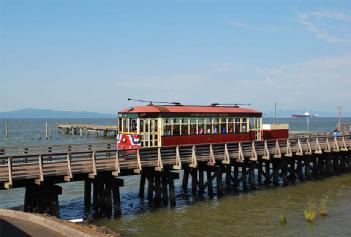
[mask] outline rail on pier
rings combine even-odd
[[[58,195],[62,194],[62,188],[56,184],[61,182],[84,181],[84,205],[86,209],[93,208],[96,213],[104,213],[108,216],[112,216],[112,209],[115,216],[121,216],[120,193],[120,187],[125,184],[119,176],[140,174],[139,198],[144,198],[144,188],[147,180],[148,185],[147,198],[159,206],[161,202],[165,205],[175,206],[176,199],[174,181],[179,178],[179,173],[171,171],[184,169],[182,184],[183,194],[188,192],[188,180],[191,175],[191,189],[193,195],[203,195],[206,187],[209,196],[213,196],[214,192],[213,183],[216,179],[216,195],[223,195],[222,174],[225,174],[225,183],[227,187],[242,190],[255,189],[256,185],[264,185],[274,184],[278,186],[280,182],[285,185],[296,180],[307,180],[320,174],[334,174],[335,172],[351,170],[350,150],[351,146],[351,135],[346,135],[341,137],[321,136],[309,136],[279,140],[192,145],[134,149],[118,151],[115,143],[102,143],[78,145],[46,145],[22,147],[10,147],[2,148],[0,158],[0,189],[15,187],[25,187],[24,211],[46,213],[59,216],[59,210]],[[206,183],[203,173],[207,173]]]
[[[127,175],[140,172],[144,169],[154,169],[160,171],[164,169],[182,169],[183,165],[196,168],[199,162],[206,162],[208,166],[219,164],[228,164],[232,162],[243,162],[247,160],[257,161],[259,159],[266,160],[292,157],[293,155],[298,156],[346,151],[351,148],[351,135],[335,138],[326,136],[320,137],[305,137],[292,139],[212,144],[190,145],[152,148],[143,148],[117,151],[115,143],[102,143],[78,145],[47,145],[3,148],[0,157],[0,179],[1,189],[12,187],[20,187],[33,182],[40,184],[47,180],[54,180],[60,182],[80,180],[83,175],[95,176],[101,172],[111,172],[114,176]]]

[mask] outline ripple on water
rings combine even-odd
[[[247,193],[241,193],[211,200],[196,201],[191,205],[184,204],[174,209],[168,208],[162,208],[147,213],[125,217],[118,220],[112,220],[102,219],[97,221],[98,224],[106,225],[113,229],[119,230],[127,236],[249,236],[272,236],[276,235],[283,236],[346,236],[351,234],[349,227],[351,207],[350,199],[351,195],[351,173],[340,176],[309,182],[304,182],[285,187],[274,188],[274,187]],[[307,223],[304,218],[304,211],[307,206],[308,201],[313,200],[318,206],[321,199],[324,195],[328,196],[328,216],[324,218],[317,216],[315,223]],[[287,225],[279,225],[279,215],[284,215],[287,219]]]

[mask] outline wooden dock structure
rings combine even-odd
[[[96,134],[96,136],[102,135],[104,137],[116,137],[116,135],[118,131],[118,126],[116,125],[101,125],[81,124],[59,124],[57,125],[59,133],[75,135],[79,135],[81,137],[86,134]]]
[[[215,194],[221,196],[224,192],[224,188],[240,191],[248,191],[264,185],[286,185],[299,181],[309,180],[316,177],[351,171],[351,135],[345,135],[341,137],[324,136],[310,137],[298,137],[290,139],[193,145],[134,149],[118,151],[115,143],[106,143],[75,145],[48,145],[17,147],[4,147],[0,156],[0,189],[26,187],[24,202],[24,210],[31,212],[45,212],[59,217],[59,208],[58,197],[62,192],[61,187],[55,184],[65,182],[84,181],[84,204],[87,209],[92,208],[97,212],[117,216],[121,216],[120,195],[120,187],[124,185],[122,177],[129,175],[140,175],[139,198],[145,198],[145,185],[147,184],[146,197],[157,206],[167,205],[176,206],[174,180],[179,178],[179,173],[175,170],[183,170],[182,191],[186,194],[189,190],[189,178],[191,182],[191,191],[192,195],[200,196],[206,194],[211,197]]]

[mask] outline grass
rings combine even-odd
[[[287,223],[286,218],[285,216],[281,215],[280,218],[280,224],[284,225],[285,224]]]
[[[327,204],[328,196],[325,195],[322,199],[321,198],[319,210],[320,216],[327,216],[328,214],[326,204]]]
[[[311,201],[308,202],[308,207],[306,208],[304,212],[305,218],[308,222],[314,222],[314,220],[317,214],[316,207],[316,206],[315,202]]]

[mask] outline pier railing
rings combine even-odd
[[[229,164],[233,162],[242,162],[248,159],[254,161],[258,159],[267,160],[287,157],[337,152],[348,151],[351,147],[351,135],[344,136],[335,138],[331,136],[305,137],[289,139],[213,144],[188,145],[178,146],[133,149],[117,151],[115,143],[101,143],[77,145],[47,145],[3,148],[0,157],[0,180],[1,188],[14,186],[18,187],[25,186],[26,181],[35,181],[38,185],[51,178],[60,178],[56,180],[69,181],[74,180],[79,176],[88,174],[92,178],[101,172],[112,172],[113,176],[118,176],[133,173],[139,173],[144,169],[153,169],[161,171],[165,169],[182,169],[182,165],[197,168],[199,162],[205,162],[209,165],[222,164]]]

